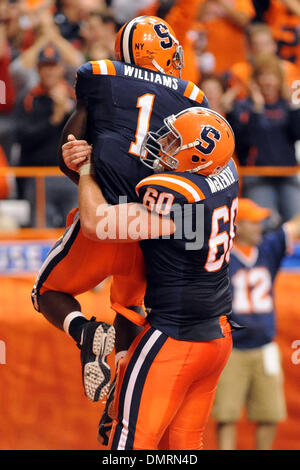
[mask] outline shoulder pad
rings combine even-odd
[[[185,88],[184,92],[184,96],[192,100],[198,102],[196,103],[202,104],[204,100],[205,96],[203,91],[196,85],[193,82],[189,81],[188,81]]]
[[[77,72],[78,74],[82,76],[101,75],[116,75],[116,69],[113,62],[110,60],[99,60],[97,61],[91,61],[87,62],[80,66],[80,67]]]
[[[187,178],[176,174],[158,174],[147,177],[140,181],[136,187],[136,191],[139,196],[141,190],[147,187],[155,188],[159,187],[160,192],[165,191],[172,192],[177,199],[184,199],[186,202],[191,203],[197,202],[205,199],[205,195],[202,191],[194,182]]]
[[[100,60],[96,61],[90,61],[90,62],[92,66],[92,71],[93,75],[116,75],[116,69],[113,62],[110,60]]]

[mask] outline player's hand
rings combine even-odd
[[[88,144],[85,140],[77,140],[74,135],[70,134],[68,137],[68,142],[62,146],[62,154],[64,162],[68,168],[74,171],[78,172],[81,165],[90,161],[92,150],[92,146]]]

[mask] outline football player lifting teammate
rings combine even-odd
[[[232,302],[228,270],[230,252],[235,234],[235,218],[238,206],[238,176],[234,162],[231,158],[234,148],[234,135],[227,121],[216,112],[196,106],[167,117],[159,131],[149,131],[142,146],[141,162],[147,167],[155,169],[156,173],[142,179],[135,187],[140,202],[126,205],[108,205],[93,175],[91,162],[80,167],[79,206],[83,228],[94,241],[105,236],[103,220],[112,224],[111,231],[117,238],[127,232],[126,244],[136,243],[137,234],[145,261],[147,283],[145,301],[147,314],[142,331],[133,342],[126,355],[119,362],[114,403],[114,420],[108,448],[115,450],[166,449],[174,450],[201,449],[203,433],[212,406],[219,377],[226,363],[232,348],[231,330],[240,328],[231,319]],[[138,224],[131,224],[133,214],[138,214]],[[131,229],[139,225],[139,233]]]

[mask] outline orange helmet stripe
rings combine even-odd
[[[143,179],[136,187],[136,191],[138,195],[141,187],[145,186],[158,185],[167,188],[171,189],[181,194],[186,198],[189,203],[196,202],[205,199],[205,196],[201,190],[201,189],[188,179],[180,176],[174,175],[154,175]]]

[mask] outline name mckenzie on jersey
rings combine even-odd
[[[233,173],[229,167],[227,167],[221,171],[218,175],[212,175],[206,178],[207,183],[210,187],[212,193],[223,190],[235,182],[236,180]]]
[[[142,69],[131,66],[124,64],[124,75],[130,77],[139,79],[157,84],[163,85],[170,88],[174,90],[178,90],[178,79],[170,76],[161,74],[147,70]]]

